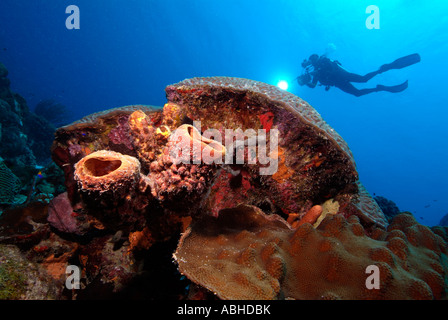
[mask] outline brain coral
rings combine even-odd
[[[347,219],[340,215],[329,215],[316,229],[306,222],[294,230],[278,216],[265,214],[256,207],[240,206],[233,209],[222,210],[218,218],[207,217],[193,224],[183,236],[174,257],[179,265],[179,270],[193,281],[210,290],[223,299],[277,299],[281,298],[308,299],[435,299],[446,298],[447,244],[428,228],[417,223],[412,216],[404,214],[395,217],[387,231],[378,228],[372,237],[367,236],[357,217],[353,215]],[[379,289],[367,289],[368,266],[376,266],[379,271]]]

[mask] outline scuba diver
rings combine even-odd
[[[420,55],[416,53],[398,59],[391,63],[382,65],[378,70],[369,73],[363,76],[349,72],[343,68],[339,62],[331,60],[324,55],[319,57],[317,54],[312,54],[309,59],[302,62],[302,66],[304,69],[304,73],[296,78],[300,86],[306,85],[311,88],[315,88],[317,84],[325,86],[327,92],[331,86],[337,87],[343,91],[351,94],[357,97],[374,92],[385,91],[396,93],[405,90],[408,86],[408,81],[398,85],[392,86],[378,85],[374,88],[358,89],[353,86],[350,82],[365,83],[375,76],[392,69],[400,69],[411,65],[420,62]]]

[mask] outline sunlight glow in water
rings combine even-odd
[[[288,88],[288,83],[284,80],[280,80],[282,81],[279,81],[277,85],[280,89],[285,90],[289,89]]]

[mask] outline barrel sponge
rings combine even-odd
[[[101,150],[87,155],[75,164],[75,172],[74,177],[81,191],[91,195],[98,195],[109,194],[115,197],[123,197],[130,193],[137,185],[140,178],[140,162],[134,157],[111,151]]]
[[[173,163],[177,164],[182,163],[204,163],[206,164],[221,163],[226,151],[225,147],[219,142],[202,136],[199,130],[192,125],[184,124],[177,128],[169,137],[168,150],[169,155]]]
[[[203,137],[198,129],[190,125],[184,124],[172,132],[169,137],[168,141],[161,154],[150,165],[150,169],[149,178],[155,182],[153,194],[165,207],[168,206],[172,209],[180,209],[183,211],[193,212],[202,205],[202,200],[208,195],[208,191],[219,173],[220,168],[217,164],[222,162],[222,159],[225,154],[225,147],[219,142]]]
[[[19,179],[4,163],[0,158],[0,204],[10,204],[14,203],[15,197],[20,190],[21,186],[21,183]]]
[[[410,215],[399,215],[391,222],[391,228],[376,239],[369,237],[356,216],[328,215],[316,229],[308,222],[293,229],[275,214],[267,215],[256,207],[240,206],[233,209],[221,210],[217,218],[208,217],[192,224],[182,237],[174,257],[179,265],[179,270],[191,280],[213,292],[223,299],[342,299],[346,300],[361,299],[447,299],[446,275],[448,271],[446,263],[447,247],[443,239],[418,223]],[[369,289],[366,285],[370,274],[366,270],[375,265],[379,271],[379,289]]]

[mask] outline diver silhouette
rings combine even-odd
[[[315,88],[317,84],[325,86],[325,90],[328,91],[332,85],[345,92],[356,96],[357,97],[374,92],[385,91],[396,93],[405,90],[408,86],[408,80],[401,84],[393,86],[378,85],[374,88],[358,89],[353,86],[350,82],[365,83],[375,76],[392,69],[400,69],[411,65],[420,62],[420,55],[416,53],[397,59],[391,63],[382,65],[379,69],[362,76],[348,71],[342,67],[340,62],[331,60],[323,55],[319,57],[317,54],[312,54],[307,61],[306,58],[302,63],[304,71],[300,76],[296,78],[300,86],[306,85],[311,88]]]

